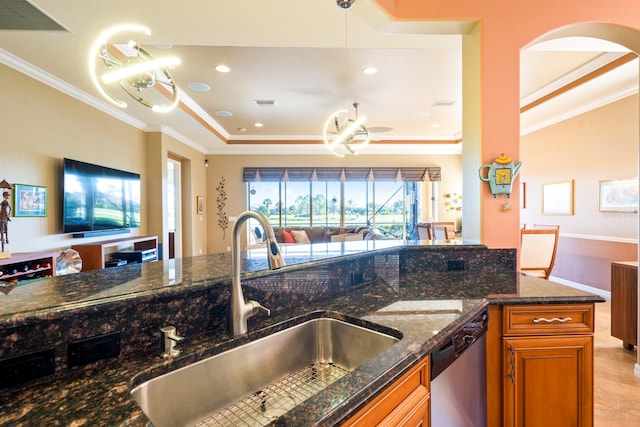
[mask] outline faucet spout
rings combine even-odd
[[[276,269],[286,265],[283,257],[275,237],[273,229],[264,215],[255,211],[246,211],[239,214],[233,226],[232,233],[231,250],[232,280],[230,310],[230,331],[235,337],[247,333],[247,319],[253,315],[262,311],[268,315],[270,311],[255,301],[245,301],[241,285],[241,264],[240,247],[239,243],[240,239],[240,232],[244,223],[249,219],[253,218],[260,223],[264,231],[266,238],[268,264],[270,269]]]

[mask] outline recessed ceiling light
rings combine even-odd
[[[246,128],[241,127],[237,129],[239,132],[246,132]]]
[[[413,118],[416,119],[420,119],[429,117],[430,114],[427,112],[422,111],[420,112],[416,112],[413,114]]]
[[[189,88],[195,91],[202,92],[206,92],[211,90],[210,86],[204,83],[198,82],[193,82],[188,84]]]
[[[232,112],[226,111],[217,111],[216,114],[217,116],[222,117],[232,117]]]
[[[377,73],[377,68],[370,66],[368,66],[363,69],[363,73],[369,75]]]
[[[264,124],[260,122],[257,122],[253,125],[256,127],[263,127],[264,125]]]
[[[227,73],[231,71],[231,70],[228,66],[224,65],[219,65],[215,67],[216,71],[223,73]]]
[[[432,128],[439,128],[440,126],[440,124],[438,123],[434,123],[433,125],[432,123]]]

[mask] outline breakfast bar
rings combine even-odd
[[[517,306],[564,307],[576,304],[591,308],[601,297],[548,281],[521,275],[516,270],[515,249],[488,249],[483,245],[458,242],[390,241],[380,240],[290,246],[282,250],[288,266],[272,271],[266,270],[265,248],[243,252],[242,282],[245,295],[270,309],[271,315],[258,314],[249,319],[248,334],[234,339],[227,331],[228,300],[230,283],[228,254],[218,254],[125,266],[45,279],[9,290],[0,309],[0,329],[4,338],[0,353],[0,364],[11,360],[14,366],[23,367],[20,357],[50,349],[55,354],[53,372],[22,383],[5,374],[0,392],[0,425],[23,426],[42,425],[55,426],[78,425],[148,426],[150,420],[131,396],[131,389],[152,379],[315,318],[332,319],[395,337],[398,341],[302,402],[272,420],[272,424],[289,426],[357,424],[359,418],[376,414],[370,409],[402,379],[416,372],[428,373],[429,356],[457,330],[489,308],[489,336],[496,331],[491,315],[498,307]],[[118,334],[118,355],[101,358],[99,350],[93,359],[71,366],[70,344],[114,334]],[[184,339],[177,346],[181,352],[174,360],[160,357],[160,328],[172,325]],[[427,377],[421,407],[428,403],[429,383]]]

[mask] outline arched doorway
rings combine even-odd
[[[526,191],[524,206],[521,210],[521,223],[534,223],[544,218],[544,222],[554,221],[560,225],[565,234],[558,247],[557,264],[565,263],[551,274],[559,274],[553,279],[570,285],[591,280],[593,285],[606,293],[611,289],[597,284],[609,283],[612,256],[638,260],[638,237],[639,221],[637,212],[606,211],[600,199],[601,182],[614,181],[626,178],[637,180],[640,138],[638,84],[638,61],[637,54],[640,50],[640,32],[629,28],[607,24],[581,24],[558,29],[531,42],[521,53],[521,76],[528,60],[522,57],[543,46],[591,42],[607,48],[590,58],[583,49],[584,63],[592,63],[594,69],[586,72],[581,76],[572,69],[573,80],[551,89],[545,94],[537,94],[545,102],[566,103],[571,94],[584,96],[581,102],[582,111],[550,125],[533,130],[525,129],[530,125],[523,116],[534,111],[538,106],[526,109],[536,102],[521,91],[521,98],[526,100],[521,107],[520,159],[528,165],[528,171],[521,175]],[[574,215],[563,217],[541,216],[541,184],[569,178],[574,181],[576,211]],[[599,95],[601,102],[586,106],[587,86],[595,86],[607,78],[607,74],[616,77],[618,84],[629,77],[632,72],[633,84],[625,88],[621,85]],[[544,55],[539,55],[538,62],[543,74],[548,71],[546,61],[539,61]],[[635,375],[640,377],[640,356],[636,356]],[[570,61],[572,55],[564,51],[561,61]],[[576,61],[581,54],[574,50]]]

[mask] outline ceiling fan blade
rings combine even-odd
[[[371,132],[373,132],[380,133],[393,131],[393,129],[392,127],[380,126],[372,126],[366,128]]]

